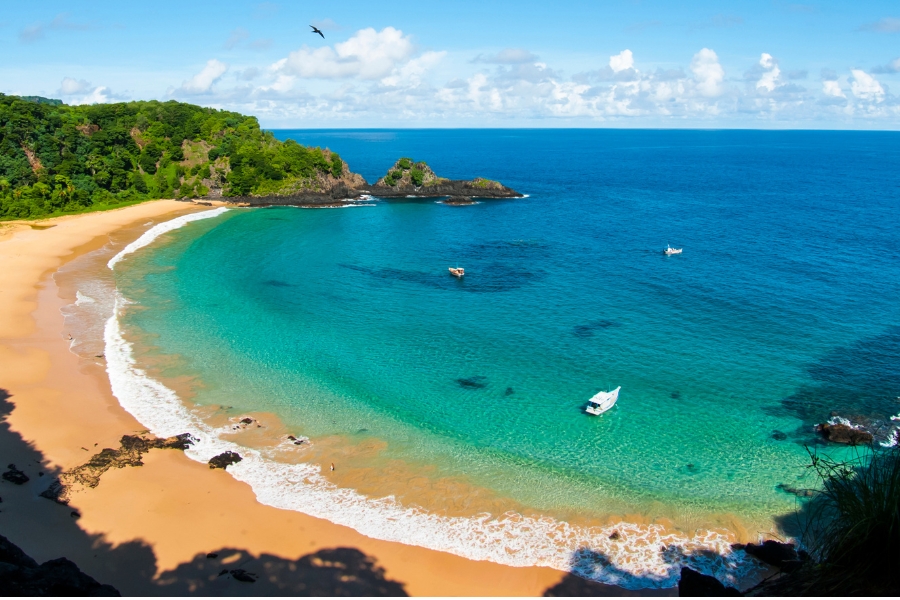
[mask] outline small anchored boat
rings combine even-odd
[[[667,249],[663,252],[668,256],[677,254],[681,254],[683,249],[681,248],[672,248],[671,246],[667,245]]]
[[[449,270],[450,274],[458,278],[459,278],[463,277],[465,273],[464,268],[457,267],[457,268],[450,267]]]
[[[611,391],[607,391],[599,392],[588,401],[588,405],[585,409],[587,413],[594,415],[599,415],[604,413],[611,409],[616,404],[621,386],[620,386]]]

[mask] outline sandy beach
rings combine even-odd
[[[113,585],[125,595],[407,594],[412,595],[624,595],[626,590],[589,583],[573,575],[547,568],[517,568],[465,559],[445,553],[368,538],[351,529],[295,512],[279,510],[258,503],[249,487],[225,473],[192,461],[176,449],[153,450],[143,456],[143,466],[108,470],[97,487],[75,492],[68,507],[38,496],[60,473],[77,467],[103,448],[118,448],[121,436],[143,431],[142,425],[120,407],[112,395],[105,370],[70,353],[60,308],[72,300],[62,298],[51,275],[64,263],[106,244],[111,233],[124,230],[135,238],[154,223],[208,208],[164,199],[112,211],[0,226],[0,414],[0,462],[15,465],[32,479],[23,486],[1,483],[0,532],[39,562],[65,556],[98,581]],[[218,573],[237,567],[258,575],[252,585]]]

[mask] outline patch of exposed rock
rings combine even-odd
[[[16,468],[15,464],[8,464],[8,470],[1,475],[3,479],[17,485],[22,485],[31,479],[22,471]]]
[[[238,453],[230,451],[226,451],[211,458],[208,462],[210,469],[220,468],[225,469],[229,466],[237,463],[243,460],[241,456]]]
[[[850,445],[871,444],[874,438],[872,434],[864,430],[855,428],[849,425],[841,423],[823,423],[816,426],[816,431],[822,435],[827,440],[831,442]]]
[[[465,196],[452,196],[444,200],[443,203],[444,204],[452,206],[463,206],[477,204],[471,197]]]
[[[731,547],[734,549],[743,549],[748,555],[752,556],[760,561],[780,569],[785,572],[789,573],[798,569],[802,564],[804,560],[808,559],[808,554],[802,551],[798,552],[794,545],[773,540],[767,540],[760,544],[736,544]]]
[[[120,447],[116,449],[106,448],[94,455],[84,464],[61,474],[41,495],[62,504],[67,504],[71,499],[71,494],[79,489],[97,487],[103,474],[111,468],[120,468],[143,465],[142,455],[152,449],[186,449],[195,439],[186,433],[165,439],[161,438],[124,435],[120,441]]]
[[[58,558],[39,564],[6,538],[0,535],[0,596],[121,596],[113,586],[101,584],[83,572],[72,562],[65,558]]]

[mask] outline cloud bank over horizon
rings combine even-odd
[[[745,124],[788,121],[818,121],[836,118],[900,120],[900,100],[870,72],[857,68],[844,73],[825,73],[816,81],[807,81],[807,71],[783,73],[777,57],[765,51],[742,73],[727,72],[713,48],[701,47],[679,67],[667,69],[643,67],[639,58],[629,47],[605,58],[605,65],[569,74],[542,61],[538,55],[525,48],[504,48],[493,54],[457,57],[452,67],[463,72],[452,78],[439,66],[451,55],[447,51],[421,50],[410,35],[392,26],[378,31],[372,28],[359,29],[344,41],[314,47],[305,44],[271,64],[245,67],[231,81],[223,77],[229,67],[213,57],[191,78],[168,90],[168,97],[252,113],[269,122],[327,120],[331,122],[369,120],[379,122],[399,114],[413,122],[475,121],[487,117],[494,123],[514,120],[543,121],[565,127],[567,121],[640,125],[640,117],[652,117],[678,127],[679,120],[712,124],[724,116],[740,117]],[[240,76],[250,71],[254,77]]]
[[[241,20],[223,9],[220,28],[206,27],[203,34],[219,36],[214,43],[199,43],[187,51],[189,39],[157,48],[135,42],[116,63],[109,55],[78,63],[56,62],[17,71],[0,66],[0,92],[53,95],[75,105],[139,99],[179,100],[256,115],[265,127],[527,126],[722,127],[831,127],[900,129],[900,53],[890,44],[898,39],[900,19],[883,13],[861,15],[853,22],[832,18],[847,37],[844,46],[863,39],[872,58],[865,64],[835,53],[820,58],[814,46],[798,34],[792,37],[765,31],[778,25],[769,18],[751,35],[737,35],[755,24],[753,19],[730,12],[710,16],[686,15],[680,32],[670,19],[648,19],[621,25],[615,41],[593,39],[587,18],[581,35],[553,32],[529,45],[520,41],[536,37],[523,33],[505,36],[515,43],[487,43],[480,37],[437,36],[430,20],[403,27],[400,19],[373,26],[352,27],[326,16],[307,19],[327,32],[325,40],[296,23],[287,35],[279,35],[288,7],[266,1]],[[46,13],[23,17],[21,27],[0,28],[0,46],[11,43],[37,62],[42,48],[89,48],[89,40],[137,31],[132,25],[111,23],[90,14]],[[784,9],[792,18],[815,19],[825,8],[809,5],[804,10]],[[524,12],[515,19],[533,21],[531,33],[544,31],[543,23]],[[834,37],[823,31],[818,37],[819,46]],[[31,77],[45,81],[41,87],[27,84]],[[141,23],[139,31],[151,32],[151,23]],[[450,24],[446,28],[461,35],[465,31]],[[49,85],[43,71],[56,73]]]

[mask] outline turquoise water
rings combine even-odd
[[[900,191],[896,177],[900,136],[886,133],[515,130],[511,131],[276,132],[306,144],[330,146],[371,182],[403,154],[429,162],[441,176],[497,178],[530,197],[454,208],[427,200],[379,201],[370,206],[326,210],[276,209],[236,210],[168,234],[166,242],[129,258],[116,273],[120,291],[141,306],[124,317],[142,352],[164,378],[195,377],[193,402],[276,413],[291,430],[315,440],[339,436],[348,447],[378,440],[385,448],[360,462],[378,468],[401,463],[432,478],[449,476],[546,514],[597,516],[629,513],[692,515],[733,513],[754,521],[795,509],[795,498],[775,488],[803,476],[814,423],[829,419],[833,410],[882,420],[900,412]],[[601,417],[589,417],[581,409],[594,392],[622,385],[618,407]],[[406,481],[372,482],[402,494]],[[681,256],[662,256],[666,243],[685,248]],[[463,281],[448,276],[447,266],[465,266]]]

